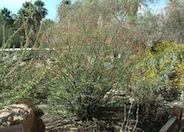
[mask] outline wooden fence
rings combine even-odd
[[[166,123],[160,130],[159,132],[179,132],[181,128],[180,129],[181,124],[182,114],[182,108],[178,106],[174,106],[173,111],[171,117]]]

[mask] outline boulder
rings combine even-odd
[[[37,109],[32,99],[27,98],[16,101],[18,102],[16,103],[18,104],[14,104],[6,106],[1,110],[0,111],[0,128],[6,127],[19,124],[22,124],[24,128],[24,132],[44,132],[45,130],[45,125],[43,121],[41,120],[40,116],[37,111]]]

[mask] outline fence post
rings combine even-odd
[[[179,132],[180,131],[180,127],[182,115],[182,108],[176,105],[173,107],[173,112],[171,113],[171,117],[167,122],[160,130],[159,132]]]

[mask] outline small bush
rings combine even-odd
[[[145,72],[150,68],[146,66],[144,67],[138,65],[145,57],[145,41],[144,37],[137,33],[137,26],[129,20],[124,22],[116,23],[118,22],[112,22],[112,19],[104,19],[101,23],[97,23],[96,18],[98,14],[92,13],[93,11],[98,12],[95,5],[88,5],[75,9],[74,7],[75,13],[72,17],[65,15],[68,19],[61,19],[59,23],[51,30],[53,36],[48,37],[45,33],[44,40],[48,39],[50,43],[48,45],[56,50],[47,55],[52,61],[52,66],[47,70],[52,78],[49,83],[50,94],[48,98],[49,100],[49,104],[53,105],[53,111],[60,112],[64,112],[69,115],[78,117],[83,120],[92,120],[97,113],[98,107],[107,106],[119,107],[124,105],[128,102],[133,101],[135,104],[155,100],[156,96],[154,87],[159,86],[159,84],[152,85],[155,83],[152,79],[148,80],[144,78]],[[70,21],[68,23],[64,23],[66,20]],[[82,8],[86,11],[81,12]],[[64,26],[62,24],[70,24]],[[72,9],[68,12],[71,13]]]

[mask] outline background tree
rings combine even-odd
[[[47,9],[43,6],[45,6],[44,2],[40,0],[36,0],[36,2],[35,0],[33,4],[32,2],[27,2],[26,0],[25,4],[24,2],[21,8],[18,13],[17,17],[19,20],[28,21],[28,24],[32,26],[33,28],[34,26],[34,30],[37,31],[38,31],[39,27],[40,27],[40,23],[43,18],[45,18],[45,17],[48,13]]]
[[[20,45],[20,43],[19,36],[16,35],[11,38],[12,40],[10,44],[9,42],[9,44],[5,46],[5,44],[10,37],[12,36],[15,31],[15,29],[16,29],[14,24],[15,20],[15,16],[14,18],[15,15],[11,13],[11,11],[6,8],[2,8],[4,9],[1,9],[0,14],[0,26],[1,24],[0,29],[0,48],[3,44],[5,47],[3,48],[15,47],[19,47]]]
[[[4,8],[0,11],[0,15],[3,22],[7,24],[12,26],[14,21],[13,17],[11,16],[13,16],[11,12],[11,11],[6,8]]]
[[[29,46],[33,46],[34,41],[35,42],[37,34],[40,28],[40,24],[42,20],[46,16],[48,12],[46,8],[43,6],[45,6],[44,2],[40,0],[37,0],[33,2],[35,3],[25,1],[19,11],[17,15],[15,15],[16,22],[15,23],[16,29],[17,29],[21,30],[19,32],[20,36],[22,36],[26,40],[25,36],[29,36],[29,39],[27,38],[28,41],[24,40],[27,42]],[[18,28],[22,27],[21,28],[21,29]],[[30,35],[25,35],[28,34]]]
[[[48,10],[43,6],[45,6],[44,2],[40,0],[36,0],[33,5],[34,5],[34,11],[33,18],[35,22],[37,27],[39,28],[40,27],[40,23],[43,18],[45,18],[48,13]]]
[[[184,33],[184,2],[181,0],[170,0],[167,5],[165,12],[165,23],[167,30],[166,35],[168,39],[177,41],[181,43],[182,42],[184,42],[184,37],[183,39]]]
[[[62,3],[62,4],[66,6],[70,6],[71,4],[71,0],[63,0]]]
[[[60,20],[65,19],[67,15],[69,17],[67,18],[68,20],[70,15],[75,16],[75,12],[81,10],[86,10],[84,11],[90,10],[89,15],[91,12],[91,18],[93,13],[94,14],[95,14],[91,19],[94,23],[95,20],[97,24],[98,23],[102,21],[114,21],[114,19],[118,20],[119,22],[125,20],[125,18],[132,19],[137,19],[137,14],[139,10],[142,6],[147,6],[149,2],[150,3],[153,3],[157,1],[158,0],[116,0],[118,1],[110,0],[87,0],[77,1],[68,7],[62,5],[66,5],[66,3],[72,3],[67,0],[63,0],[58,10],[58,15]],[[84,9],[86,8],[87,10]],[[94,13],[99,13],[97,14]]]

